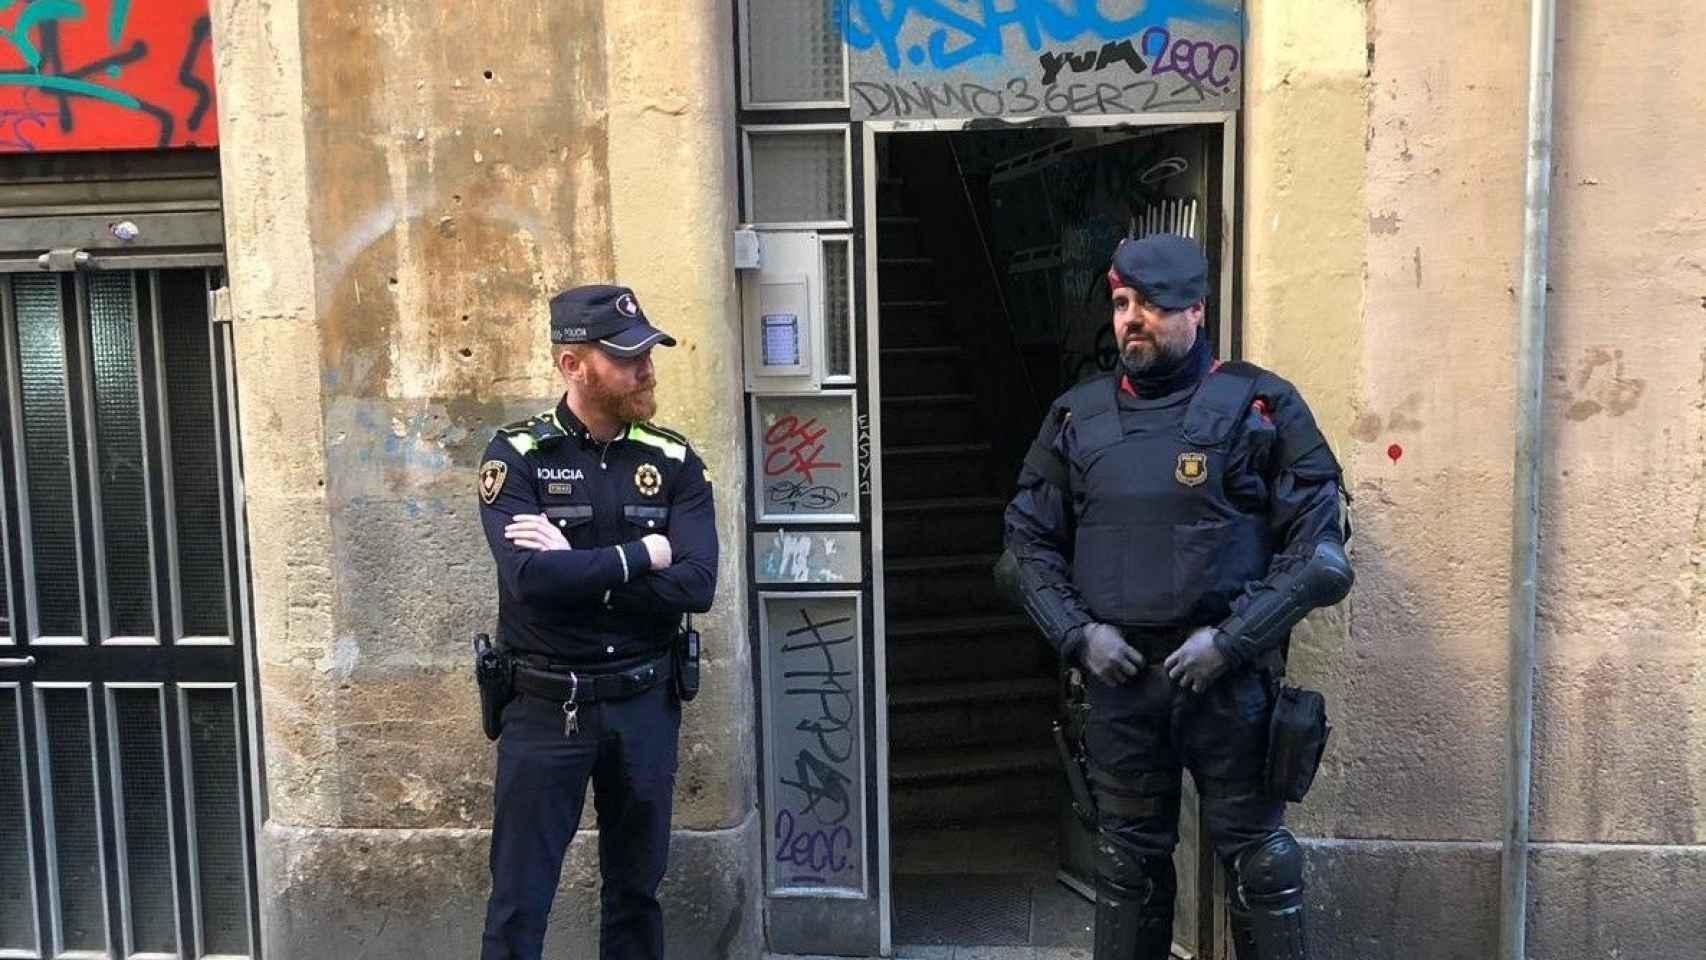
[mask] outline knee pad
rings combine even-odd
[[[1304,863],[1303,852],[1294,835],[1284,828],[1275,831],[1261,841],[1246,850],[1237,858],[1236,869],[1238,885],[1249,898],[1256,899],[1261,898],[1286,897],[1300,893],[1303,887]]]
[[[1237,957],[1241,960],[1308,960],[1310,955],[1304,912],[1303,852],[1295,837],[1288,830],[1278,829],[1237,857],[1235,885],[1228,898]]]
[[[1099,883],[1121,899],[1153,907],[1166,906],[1170,911],[1176,895],[1176,873],[1172,856],[1135,852],[1105,838],[1098,838],[1096,867]]]

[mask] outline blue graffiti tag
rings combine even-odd
[[[980,57],[1002,58],[1006,53],[1005,36],[1008,27],[1019,27],[1031,52],[1038,51],[1046,40],[1064,44],[1091,35],[1106,42],[1134,36],[1143,26],[1175,20],[1191,21],[1204,25],[1241,23],[1239,11],[1207,0],[1148,0],[1138,14],[1122,19],[1109,19],[1099,9],[1098,0],[1011,0],[1011,8],[999,9],[997,0],[976,0],[980,10],[962,14],[941,0],[837,0],[837,17],[845,40],[851,49],[863,51],[880,46],[890,69],[899,70],[902,64],[901,38],[911,17],[921,18],[928,33],[923,44],[910,44],[904,55],[913,66],[945,71]]]

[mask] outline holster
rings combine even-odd
[[[696,697],[700,688],[700,635],[693,626],[689,615],[677,633],[672,646],[673,683],[676,694],[681,701],[688,702]]]
[[[1315,778],[1331,732],[1326,712],[1324,696],[1318,692],[1280,684],[1270,724],[1265,780],[1271,796],[1290,802],[1299,802],[1305,797]]]
[[[473,643],[476,681],[480,696],[482,729],[488,740],[496,741],[501,733],[503,710],[515,696],[514,678],[514,661],[503,648],[494,645],[487,633],[476,634]]]

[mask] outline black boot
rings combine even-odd
[[[1228,916],[1236,960],[1260,960],[1260,955],[1256,947],[1254,928],[1248,909],[1242,902],[1235,889],[1227,897]]]
[[[1110,877],[1108,869],[1099,870],[1097,880],[1097,900],[1094,960],[1167,960],[1171,951],[1176,880],[1171,857],[1158,856],[1122,857],[1104,857],[1100,866],[1118,871],[1119,877]]]

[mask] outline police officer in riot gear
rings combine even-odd
[[[684,614],[710,609],[719,559],[711,487],[703,462],[682,436],[648,423],[656,408],[651,349],[676,342],[650,324],[628,288],[598,284],[568,290],[550,301],[551,350],[566,391],[554,408],[496,431],[479,473],[480,515],[498,571],[500,642],[509,655],[515,694],[501,712],[490,867],[493,881],[482,945],[481,960],[538,960],[567,845],[578,829],[589,779],[595,792],[601,877],[601,958],[659,958],[665,947],[657,891],[666,867],[681,707],[670,654]]]
[[[1311,609],[1339,602],[1353,578],[1343,550],[1340,467],[1294,386],[1250,363],[1215,364],[1203,327],[1208,264],[1193,241],[1169,234],[1121,243],[1109,273],[1120,370],[1075,386],[1054,403],[1020,474],[1019,490],[1006,512],[1006,536],[1028,613],[1064,657],[1084,667],[1090,707],[1086,741],[1098,814],[1096,960],[1159,960],[1169,955],[1173,922],[1181,770],[1188,767],[1203,799],[1207,828],[1230,879],[1229,904],[1239,960],[1306,960],[1302,853],[1282,823],[1284,803],[1265,778],[1268,737],[1289,631]]]

